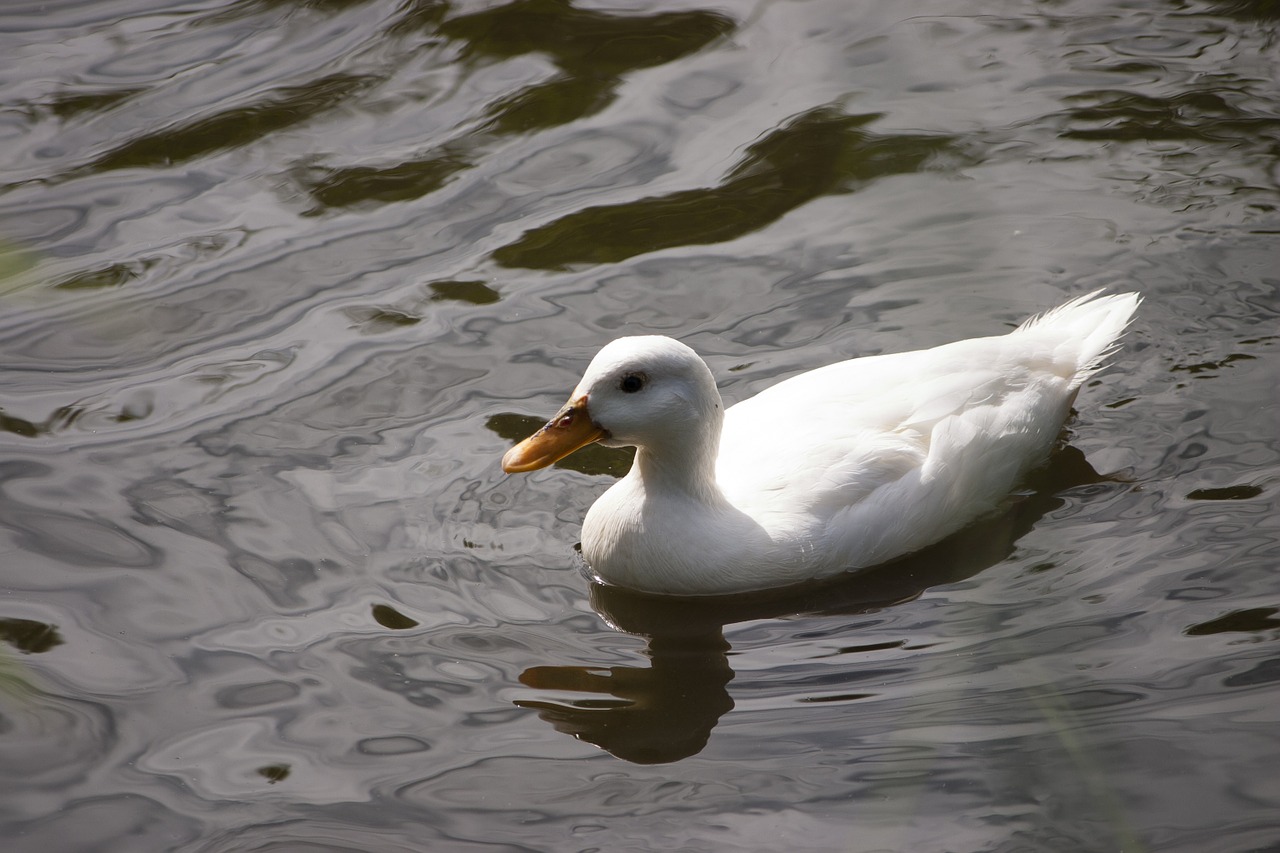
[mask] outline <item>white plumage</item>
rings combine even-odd
[[[605,346],[591,363],[566,407],[545,428],[507,453],[502,462],[509,472],[543,467],[593,439],[610,446],[637,446],[633,469],[591,506],[582,529],[583,556],[600,581],[639,590],[675,594],[718,594],[780,586],[882,563],[932,544],[997,507],[1026,473],[1046,460],[1081,385],[1107,359],[1140,301],[1136,294],[1090,295],[1069,302],[1005,335],[960,341],[927,350],[850,359],[790,378],[725,411],[708,367],[692,349],[668,337],[624,337]]]

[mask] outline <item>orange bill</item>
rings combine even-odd
[[[587,397],[583,395],[569,402],[545,425],[535,433],[506,452],[502,460],[503,470],[508,473],[526,472],[546,467],[584,446],[607,436],[607,432],[593,423],[587,409]]]

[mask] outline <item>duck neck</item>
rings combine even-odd
[[[700,429],[684,432],[667,440],[636,448],[635,468],[647,494],[683,494],[696,501],[709,504],[716,504],[725,501],[716,480],[716,467],[724,409],[717,398],[715,408],[703,416]]]

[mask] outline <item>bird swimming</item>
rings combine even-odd
[[[849,359],[791,377],[726,410],[710,369],[692,348],[666,336],[617,338],[598,352],[563,408],[540,430],[506,452],[501,465],[508,474],[542,468],[590,443],[637,447],[633,468],[590,507],[582,527],[582,555],[599,581],[644,592],[681,595],[729,594],[785,586],[884,563],[931,545],[998,507],[1026,474],[1047,460],[1083,382],[1103,366],[1141,301],[1136,293],[1109,295],[1092,293],[1028,320],[1008,334],[957,341],[930,349]]]

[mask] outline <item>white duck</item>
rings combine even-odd
[[[969,339],[926,350],[846,360],[790,378],[725,411],[710,369],[690,347],[664,336],[618,338],[598,352],[565,407],[545,427],[507,452],[501,462],[508,474],[543,468],[588,443],[638,447],[633,468],[590,507],[582,529],[582,554],[600,581],[646,592],[690,595],[732,593],[781,586],[879,564],[930,545],[997,507],[1024,475],[1046,460],[1080,387],[1112,351],[1140,301],[1138,294],[1094,295],[1078,298],[1001,336]]]

